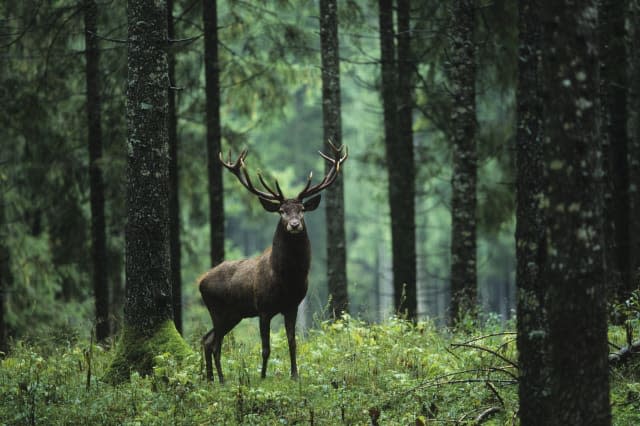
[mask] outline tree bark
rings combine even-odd
[[[628,298],[632,290],[630,265],[629,168],[627,156],[628,152],[627,139],[627,69],[620,64],[626,64],[625,35],[626,1],[620,0],[601,0],[599,4],[599,30],[601,69],[601,136],[603,147],[605,186],[605,202],[604,206],[606,254],[606,271],[611,301],[622,302]]]
[[[407,181],[407,175],[411,173],[412,157],[401,144],[407,140],[399,136],[399,121],[397,92],[399,87],[398,71],[394,41],[395,35],[393,22],[393,2],[389,0],[379,0],[379,21],[381,60],[381,86],[384,120],[384,134],[388,180],[388,197],[391,219],[393,288],[394,306],[397,313],[411,319],[416,318],[415,277],[415,222],[410,219],[414,214],[413,209],[407,206],[413,204],[414,193],[410,193],[413,185]]]
[[[476,73],[475,44],[473,38],[475,18],[475,2],[471,0],[456,0],[453,7],[452,32],[453,43],[450,59],[450,88],[453,99],[452,130],[453,160],[451,208],[452,220],[451,243],[451,296],[450,319],[453,324],[465,313],[472,313],[476,309],[477,297],[476,229],[477,215],[476,209],[477,201],[476,191],[477,173],[475,83]]]
[[[95,304],[96,326],[96,340],[100,342],[105,340],[110,335],[109,312],[109,288],[107,276],[108,272],[106,263],[107,259],[105,214],[104,182],[101,168],[102,150],[101,106],[99,62],[100,56],[97,34],[97,6],[95,0],[84,0],[84,6],[86,81],[87,96],[86,105],[87,114],[90,187],[91,222],[91,240],[92,276]]]
[[[168,97],[168,132],[169,154],[169,222],[170,244],[170,259],[172,294],[173,318],[177,331],[182,334],[183,330],[182,322],[181,259],[180,224],[179,183],[177,119],[176,100],[175,54],[171,52],[168,55],[168,76],[169,80]],[[167,0],[167,30],[169,40],[173,40],[175,36],[173,13],[173,0]]]
[[[215,266],[224,261],[225,252],[224,247],[224,212],[222,169],[217,157],[221,151],[220,89],[219,79],[220,71],[218,52],[217,12],[217,0],[203,0],[204,43],[206,115],[207,139],[207,158],[210,212],[210,245],[211,265]]]
[[[342,145],[341,118],[340,73],[337,4],[336,0],[320,0],[320,31],[322,74],[323,135],[325,141],[330,141],[338,147]],[[325,192],[326,225],[327,233],[327,281],[332,313],[335,318],[339,318],[343,313],[348,313],[348,292],[346,262],[346,247],[344,223],[344,196],[343,179],[338,179],[329,190]],[[329,171],[330,165],[327,163],[325,172]],[[330,147],[326,147],[329,153]]]
[[[603,249],[602,188],[600,177],[600,145],[597,121],[598,66],[596,29],[598,23],[597,0],[569,3],[544,0],[539,8],[543,23],[543,63],[545,83],[544,162],[548,185],[546,198],[541,200],[545,207],[547,259],[542,278],[548,285],[549,348],[551,373],[550,377],[551,425],[610,425],[609,383],[606,302]]]
[[[631,239],[631,263],[630,267],[631,279],[634,289],[638,289],[640,285],[640,220],[636,220],[640,217],[640,77],[640,29],[640,0],[629,0],[629,24],[630,32],[628,52],[629,82],[628,106],[629,110],[629,181],[630,217],[635,219],[631,221],[630,231]]]
[[[395,225],[401,236],[397,252],[402,253],[401,262],[400,280],[397,285],[404,284],[404,295],[403,310],[406,310],[407,318],[413,320],[417,320],[417,278],[415,207],[415,166],[414,161],[412,121],[413,105],[414,60],[411,45],[412,41],[410,20],[411,4],[410,0],[397,0],[397,7],[397,44],[398,106],[398,145],[394,148],[397,152],[399,162],[393,166],[397,169],[399,186],[403,191],[394,202],[400,204],[397,210],[398,216],[395,220]]]
[[[107,381],[117,382],[128,378],[130,369],[146,375],[152,371],[153,357],[165,351],[180,357],[186,355],[190,350],[178,333],[173,322],[170,274],[168,197],[168,164],[169,158],[167,128],[168,103],[167,92],[169,86],[166,48],[167,44],[167,13],[166,2],[159,0],[128,1],[127,13],[128,21],[128,65],[127,110],[128,137],[127,144],[127,185],[126,200],[128,220],[125,231],[126,265],[126,296],[123,334],[114,360],[106,376]]]
[[[519,3],[519,44],[517,94],[516,173],[516,230],[517,334],[520,374],[519,386],[520,420],[522,426],[548,424],[550,420],[550,401],[546,392],[549,376],[548,361],[545,356],[548,328],[545,309],[545,286],[541,276],[546,259],[544,231],[545,225],[541,199],[546,189],[544,180],[542,151],[543,135],[542,123],[544,111],[542,97],[541,64],[540,60],[542,31],[539,13],[540,9],[539,0],[523,0]]]
[[[7,237],[0,232],[0,352],[4,352],[6,354],[8,351],[8,336],[7,325],[5,320],[6,302],[6,295],[9,290],[12,278],[10,266],[10,252],[5,242]],[[6,220],[5,213],[5,201],[2,193],[0,193],[0,230],[5,229]]]

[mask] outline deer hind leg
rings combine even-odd
[[[204,335],[202,339],[202,344],[204,352],[204,356],[206,365],[206,376],[207,380],[211,381],[213,380],[212,363],[213,345],[214,329],[212,329]]]
[[[270,355],[270,322],[272,317],[267,315],[261,315],[259,321],[260,332],[262,343],[262,363],[261,378],[265,379],[266,375],[267,365],[268,359]]]
[[[216,317],[214,320],[214,328],[212,331],[210,339],[210,351],[212,352],[215,365],[219,381],[222,385],[224,382],[224,377],[221,365],[221,348],[224,337],[240,322],[241,318],[224,318],[224,319]],[[210,368],[211,357],[207,358],[208,368]],[[205,350],[206,352],[206,345]]]

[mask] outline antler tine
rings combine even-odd
[[[268,192],[272,194],[272,196],[281,201],[284,201],[284,196],[277,180],[277,178],[275,181],[276,191],[275,191],[268,185],[260,172],[258,172],[258,176],[260,181],[263,186]]]
[[[221,152],[219,154],[219,158],[221,163],[234,174],[241,184],[250,192],[264,199],[275,201],[283,201],[284,199],[281,193],[277,194],[265,186],[269,192],[269,193],[256,189],[253,184],[246,169],[244,161],[248,153],[248,149],[245,148],[240,154],[235,162],[231,162],[231,152],[229,152],[229,159],[226,163]],[[258,174],[261,182],[263,181],[262,176]]]
[[[335,180],[340,170],[340,166],[348,157],[348,151],[347,147],[343,145],[337,148],[330,140],[326,140],[334,154],[333,158],[319,150],[320,156],[333,165],[319,184],[311,186],[311,174],[305,187],[298,196],[298,199],[302,200],[302,199],[313,195],[329,187]],[[344,151],[343,155],[340,154]]]
[[[313,175],[313,174],[312,170],[309,174],[307,181],[307,182],[304,188],[301,192],[301,194],[305,193],[309,188],[310,187]]]

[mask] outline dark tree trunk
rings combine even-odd
[[[545,207],[547,259],[542,278],[548,286],[547,303],[549,332],[551,424],[556,425],[610,425],[609,382],[606,303],[602,228],[602,183],[600,179],[600,145],[597,121],[598,66],[596,29],[597,25],[597,0],[569,3],[546,0],[539,7],[543,24],[543,64],[545,84],[545,108],[543,156],[548,185],[547,196],[541,199]]]
[[[7,326],[5,321],[6,299],[6,295],[9,289],[12,279],[10,267],[10,255],[8,247],[5,244],[5,236],[0,232],[0,352],[4,352],[6,354],[8,350],[8,335]],[[5,213],[5,201],[2,196],[4,194],[0,194],[0,230],[4,229],[4,226],[6,222]]]
[[[517,340],[519,356],[520,378],[519,383],[520,419],[522,426],[548,424],[550,411],[548,392],[548,366],[545,358],[547,327],[545,306],[545,287],[541,275],[545,262],[544,214],[542,209],[541,198],[547,188],[544,180],[542,150],[543,136],[542,132],[543,108],[541,84],[541,65],[539,57],[542,47],[541,43],[542,31],[539,14],[540,8],[539,0],[523,0],[519,3],[519,42],[517,95],[516,178],[517,197],[516,220],[516,248],[517,266],[516,271],[517,293]]]
[[[320,30],[322,73],[323,121],[323,133],[325,141],[330,141],[337,146],[342,145],[341,122],[340,74],[337,4],[336,0],[320,0]],[[339,317],[344,313],[348,313],[348,295],[346,263],[346,248],[344,224],[344,198],[343,179],[338,179],[329,190],[325,192],[325,199],[327,238],[327,271],[328,291],[331,302],[331,309],[334,317]],[[326,173],[330,168],[330,164],[326,164]],[[326,147],[329,153],[330,147]]]
[[[104,183],[100,162],[102,155],[101,102],[100,89],[99,60],[100,55],[97,34],[97,6],[95,0],[85,0],[84,8],[86,72],[88,136],[90,187],[92,259],[92,275],[95,303],[96,327],[96,339],[99,343],[110,336],[109,313],[109,288],[107,276],[108,271],[106,265],[107,258],[106,237]]]
[[[127,144],[127,223],[125,233],[126,263],[126,294],[123,336],[119,343],[117,352],[106,379],[113,382],[121,381],[127,378],[130,370],[151,373],[154,355],[170,350],[175,356],[179,357],[189,352],[189,348],[179,335],[172,320],[172,301],[170,275],[168,191],[168,164],[169,158],[167,128],[168,102],[167,93],[169,85],[166,48],[167,44],[167,12],[166,3],[160,0],[128,1],[127,13],[128,21],[128,65],[127,110],[128,137]]]
[[[601,67],[601,138],[603,142],[603,156],[606,160],[603,169],[605,180],[605,222],[606,272],[611,300],[621,302],[628,298],[632,290],[630,267],[629,166],[627,156],[627,69],[620,64],[626,64],[625,35],[626,1],[620,0],[601,0],[599,4],[599,32]]]
[[[640,77],[640,29],[640,1],[634,0],[629,2],[629,24],[630,32],[628,52],[629,76],[629,94],[628,98],[629,118],[629,177],[630,217],[635,219],[631,221],[630,231],[631,239],[631,262],[630,271],[634,289],[640,288],[640,220],[637,220],[640,216]]]
[[[216,266],[224,260],[224,214],[222,169],[217,157],[221,151],[220,91],[219,79],[220,69],[218,55],[217,8],[217,0],[203,0],[204,44],[204,50],[206,93],[207,158],[210,212],[210,253],[212,266]]]
[[[477,172],[475,88],[476,71],[475,44],[473,39],[475,16],[475,2],[471,0],[454,0],[451,28],[453,43],[450,55],[449,80],[453,101],[452,128],[451,133],[453,149],[452,187],[451,206],[452,221],[451,242],[451,301],[450,314],[451,322],[455,323],[462,314],[475,312],[477,300],[476,228],[477,216],[476,208],[477,202],[476,190]]]
[[[168,75],[169,79],[168,100],[168,124],[169,162],[169,222],[170,244],[170,258],[172,293],[173,318],[177,331],[182,334],[183,329],[182,322],[181,259],[180,224],[178,162],[178,144],[177,125],[175,67],[176,63],[174,53],[168,53]],[[167,27],[169,40],[175,39],[173,12],[173,0],[167,0]]]
[[[413,217],[413,209],[408,213],[406,205],[413,204],[414,193],[408,193],[414,185],[407,183],[407,169],[411,174],[412,158],[401,144],[407,139],[401,139],[399,132],[398,101],[397,94],[399,83],[394,39],[393,12],[393,2],[389,0],[379,0],[379,15],[381,58],[381,86],[384,117],[384,125],[386,156],[388,175],[388,192],[391,220],[394,307],[397,313],[412,319],[416,317],[415,278],[415,223],[408,218]]]
[[[411,4],[409,0],[397,0],[397,14],[398,44],[397,48],[398,102],[398,145],[394,148],[397,152],[399,162],[394,165],[397,169],[399,186],[404,194],[396,194],[398,198],[392,201],[400,204],[397,210],[398,216],[395,220],[395,225],[400,235],[400,246],[396,252],[403,254],[400,259],[401,265],[395,265],[401,269],[398,285],[404,284],[404,299],[402,307],[406,311],[408,319],[417,320],[417,286],[415,203],[415,173],[412,124],[413,104],[413,83],[414,63],[411,45],[411,29],[410,18]]]

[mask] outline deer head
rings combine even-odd
[[[234,163],[231,159],[231,153],[229,153],[228,161],[224,161],[221,152],[219,156],[221,163],[234,174],[243,186],[251,193],[257,196],[265,210],[279,213],[281,222],[286,231],[292,234],[296,234],[304,231],[304,212],[315,210],[319,205],[321,197],[320,192],[330,186],[336,179],[342,164],[348,157],[348,150],[345,146],[337,147],[329,141],[333,156],[318,152],[322,157],[332,165],[322,181],[312,186],[312,173],[309,174],[307,182],[303,190],[294,198],[285,198],[277,180],[275,180],[275,190],[267,183],[260,172],[256,173],[264,191],[255,188],[246,169],[245,162],[248,150],[244,149]]]

